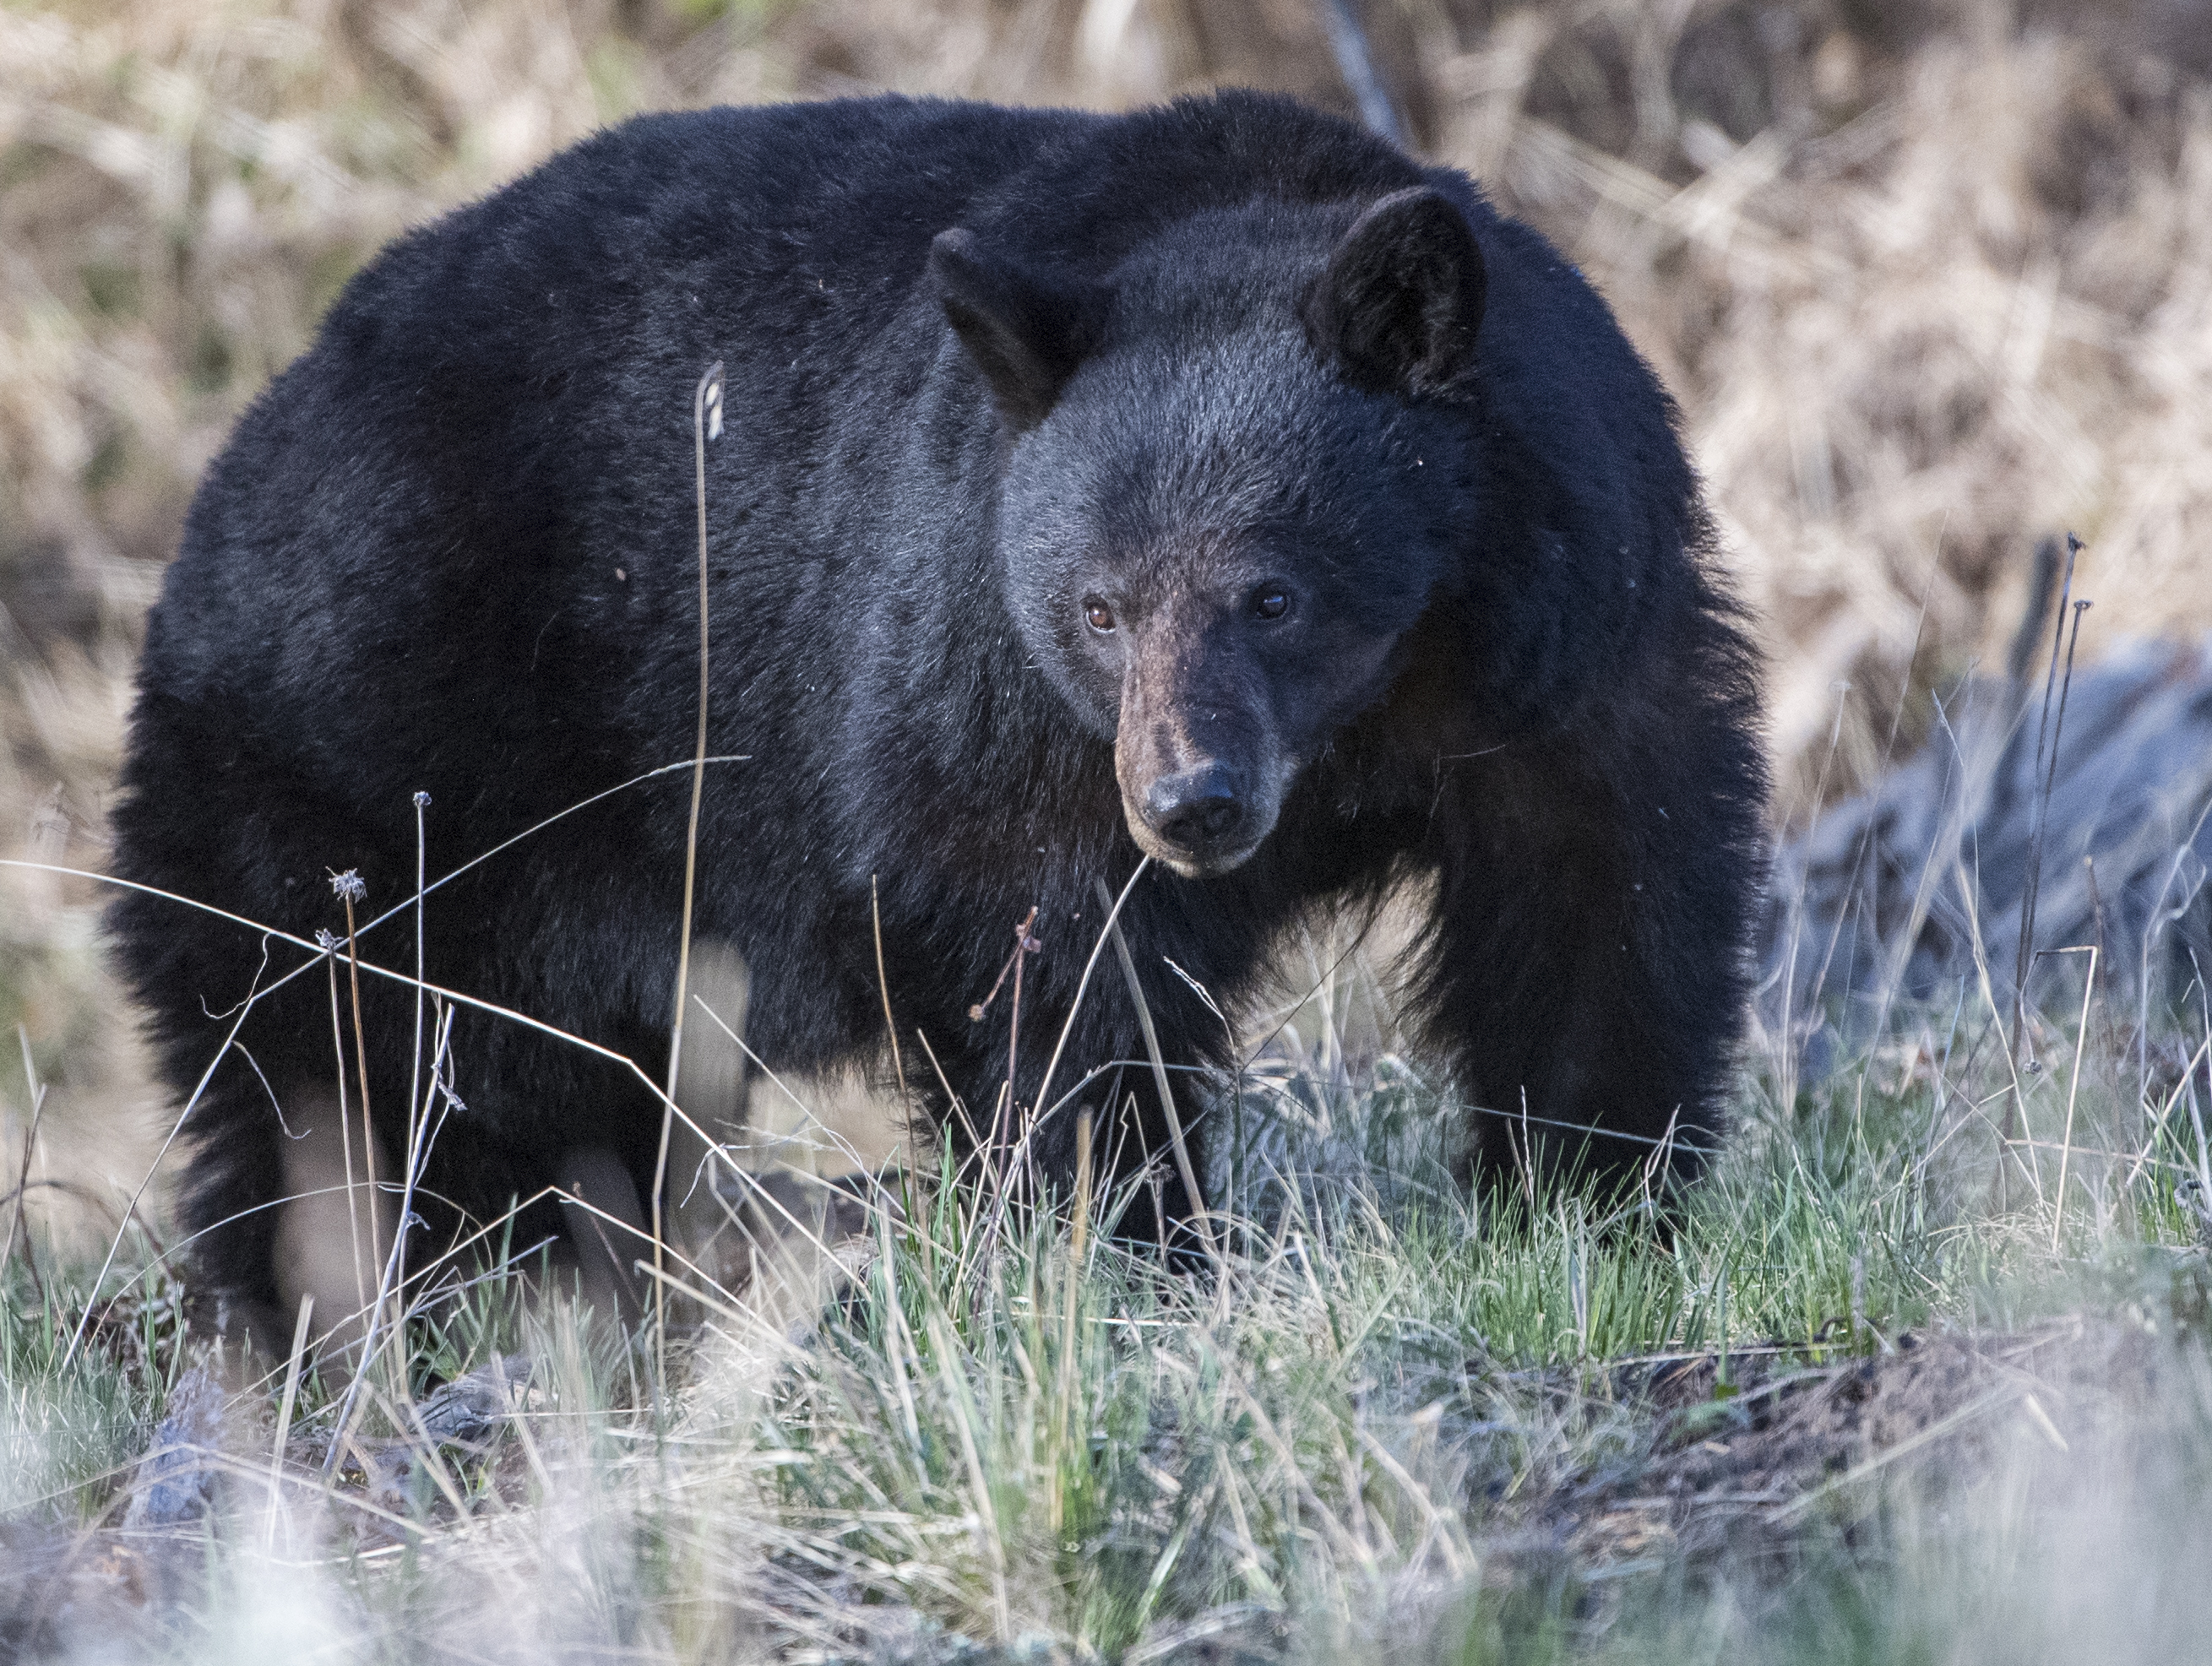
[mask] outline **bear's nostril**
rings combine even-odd
[[[1187,849],[1198,849],[1226,842],[1243,819],[1233,776],[1224,765],[1211,763],[1158,780],[1146,793],[1147,819],[1159,836]]]

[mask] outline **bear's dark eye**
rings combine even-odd
[[[1116,621],[1112,610],[1103,599],[1094,597],[1087,599],[1085,604],[1085,619],[1091,629],[1101,633],[1111,633],[1115,628]]]
[[[1260,591],[1254,599],[1254,609],[1260,618],[1271,621],[1279,619],[1287,612],[1290,604],[1288,596],[1283,591],[1269,588]]]

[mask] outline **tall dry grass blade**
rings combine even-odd
[[[2207,1131],[2197,1095],[2195,1074],[2193,1070],[2185,1075],[2179,1087],[2185,1089],[2191,1116],[2192,1128],[2197,1138],[2196,1178],[2206,1199],[2212,1200],[2212,1144],[2208,1144]],[[2212,990],[2205,989],[2200,967],[2198,973],[2198,986],[2204,994],[2205,1006],[2206,1045],[2212,1047]]]
[[[428,792],[418,790],[412,795],[416,848],[416,868],[414,900],[416,989],[413,992],[413,1021],[409,1101],[410,1111],[420,1097],[423,1007],[422,981],[425,976],[426,880],[426,830],[423,813],[431,802]]]
[[[651,1198],[651,1225],[653,1244],[655,1358],[662,1384],[665,1384],[665,1286],[659,1275],[664,1269],[664,1217],[666,1167],[672,1130],[686,1005],[695,891],[696,850],[702,800],[709,712],[709,585],[705,462],[706,441],[721,433],[724,365],[719,360],[700,379],[694,395],[695,479],[698,548],[699,617],[697,727],[685,856],[678,962],[665,1100]]]
[[[2071,603],[2072,619],[2060,683],[2057,711],[2052,721],[2050,754],[2039,789],[2044,813],[2034,829],[2028,868],[2025,918],[2030,936],[2039,898],[2044,839],[2047,833],[2048,805],[2053,793],[2082,614],[2094,604],[2087,599]],[[2029,945],[2023,937],[2023,952]]]
[[[2059,1249],[2076,1103],[2082,1058],[2087,1047],[2088,1032],[2087,1027],[2099,958],[2099,947],[2093,944],[2082,948],[2072,948],[2053,951],[2058,954],[2087,953],[2090,957],[2077,1033],[2061,1148],[2061,1164],[2054,1196],[2051,1251],[2055,1257]]]
[[[453,1064],[451,1051],[451,1031],[457,1012],[441,1000],[432,999],[431,1015],[434,1039],[430,1063],[430,1081],[422,1089],[419,1102],[411,1111],[410,1142],[399,1207],[402,1222],[410,1219],[430,1150],[455,1102],[451,1085]],[[396,1243],[392,1289],[400,1291],[406,1284],[405,1234],[403,1229]],[[434,1128],[430,1122],[431,1104],[442,1097],[445,1102]]]
[[[12,1196],[9,1223],[4,1238],[0,1238],[0,1275],[11,1263],[19,1231],[22,1233],[26,1244],[26,1258],[35,1282],[37,1276],[35,1257],[29,1247],[28,1232],[23,1224],[29,1172],[40,1125],[46,1094],[46,1085],[39,1080],[26,1026],[19,1023],[17,1028],[31,1109],[19,1167],[18,1179]]]
[[[382,1217],[376,1203],[373,1177],[370,1183],[370,1230],[373,1247],[381,1261],[374,1299],[368,1306],[361,1359],[348,1390],[349,1410],[356,1394],[367,1382],[374,1362],[387,1342],[404,1342],[405,1316],[401,1282],[408,1225],[412,1215],[419,1166],[428,1156],[428,1143],[418,1145],[410,1134],[392,1244],[387,1251],[374,1243]],[[406,1354],[403,1345],[391,1367],[391,1396],[413,1410],[413,1400],[407,1383]],[[454,1009],[441,1005],[442,1021],[432,1070],[434,1092],[447,1057]],[[428,1126],[427,1105],[419,1114],[410,1106],[410,1128]]]
[[[917,1038],[946,1099],[948,1105],[961,1123],[972,1148],[977,1144],[977,1132],[963,1100],[953,1089],[927,1038],[926,1030],[917,1027]]]
[[[1109,904],[1105,922],[1085,962],[1066,1015],[1041,1081],[1034,1113],[1009,1160],[1010,1164],[1026,1164],[1030,1143],[1044,1121],[1105,1070],[1095,1066],[1074,1088],[1057,1100],[1049,1099],[1049,1089],[1071,1037],[1095,969],[1122,910],[1152,858],[1142,857],[1117,897],[1107,892],[1103,880],[1094,881],[1098,897]],[[988,1242],[1003,1218],[1003,1195],[994,1199],[992,1212],[978,1235],[978,1243]],[[951,1100],[974,1142],[974,1129],[957,1096]],[[952,1093],[932,1049],[929,1055],[949,1097]],[[930,1046],[923,1034],[925,1050]]]
[[[992,1128],[991,1148],[995,1154],[1001,1144],[1000,1117],[1005,1120],[1004,1137],[1010,1147],[1013,1144],[1012,1130],[1021,1114],[1017,1099],[1019,1029],[1024,962],[1036,945],[1031,934],[1039,912],[1034,904],[1015,928],[1015,946],[1012,958],[1012,984],[1006,1081]],[[1010,1149],[1007,1154],[1008,1170],[999,1178],[1001,1187],[1010,1183],[1017,1154]],[[1027,1142],[1020,1142],[1024,1151]]]
[[[2092,603],[2086,600],[2071,603],[2071,632],[2067,639],[2063,677],[2059,684],[2057,712],[2051,724],[2050,753],[2046,766],[2039,737],[2037,795],[2021,907],[2021,932],[2018,957],[2021,969],[2014,988],[2013,1047],[2016,1072],[2025,1061],[2020,1057],[2024,1046],[2025,991],[2027,971],[2034,963],[2032,944],[2037,903],[2039,896],[2044,846],[2050,801],[2054,789],[2064,718],[2082,615]],[[2081,546],[2070,533],[2066,590],[2062,591],[2060,629],[2066,628],[2065,604],[2070,591],[2073,556]],[[2018,1133],[2026,1133],[2024,1099],[2008,1106],[2006,1129],[2014,1131],[2014,1112],[2019,1113]],[[2057,645],[2054,639],[2054,669]],[[2000,1184],[2005,1172],[1999,1166]]]
[[[405,1186],[411,1194],[418,1149],[428,1116],[421,1086],[424,1000],[426,910],[426,832],[423,813],[431,802],[428,792],[418,790],[412,795],[416,848],[415,906],[416,987],[412,993],[412,1023]],[[407,1209],[403,1201],[398,1242],[404,1245]]]
[[[331,875],[332,888],[343,903],[347,924],[346,938],[355,1057],[360,1094],[364,1184],[369,1202],[369,1230],[372,1255],[381,1260],[381,1245],[376,1242],[379,1226],[377,1154],[372,1115],[364,1023],[359,978],[360,972],[355,904],[365,896],[365,884],[356,869]],[[375,1300],[366,1316],[361,1366],[348,1393],[352,1394],[365,1379],[378,1348],[378,1336],[384,1316],[384,1286],[380,1277]],[[404,1240],[404,1221],[394,1244]],[[404,1394],[404,1379],[395,1391]]]
[[[284,1452],[289,1433],[314,1305],[313,1292],[308,1290],[301,1297],[288,1361],[272,1445],[269,1481],[270,1503],[266,1542],[268,1551],[274,1552]]]
[[[884,1348],[890,1366],[902,1423],[910,1453],[919,1459],[926,1453],[908,1363],[910,1356],[919,1362],[900,1295],[890,1210],[878,1209],[875,1216],[879,1264],[884,1270],[889,1333]],[[917,1232],[916,1238],[927,1242],[927,1230]],[[909,1206],[908,1221],[920,1221]]]
[[[1056,1535],[1063,1524],[1065,1505],[1065,1458],[1068,1420],[1074,1391],[1079,1289],[1082,1280],[1092,1195],[1092,1118],[1087,1108],[1079,1113],[1077,1125],[1077,1168],[1072,1233],[1067,1268],[1053,1449],[1055,1459],[1049,1524]]]

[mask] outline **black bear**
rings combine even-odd
[[[1496,214],[1469,180],[1283,99],[1232,92],[1119,117],[890,98],[636,118],[389,247],[348,286],[309,351],[260,397],[201,487],[148,632],[117,827],[118,875],[341,949],[328,960],[141,889],[114,906],[112,931],[195,1139],[184,1205],[203,1275],[236,1300],[289,1304],[278,1239],[331,1229],[283,1197],[339,1185],[325,1137],[337,1087],[371,1096],[389,1191],[420,1079],[412,975],[419,817],[432,878],[603,792],[429,894],[420,917],[427,978],[590,1040],[596,1052],[472,1007],[453,1023],[453,1081],[412,1203],[429,1253],[525,1202],[515,1242],[561,1236],[549,1186],[582,1185],[627,1221],[654,1184],[678,947],[690,785],[692,754],[699,687],[693,388],[710,361],[726,365],[724,432],[706,451],[713,688],[706,775],[695,927],[751,968],[746,1040],[772,1068],[820,1070],[884,1057],[887,1003],[907,1040],[909,1084],[960,1142],[1000,1099],[1006,1031],[969,1018],[1034,907],[1016,1078],[998,1138],[1027,1122],[1100,919],[1094,888],[1127,885],[1125,936],[1169,1064],[1224,1063],[1224,1027],[1166,961],[1228,1005],[1255,991],[1272,939],[1304,912],[1430,875],[1434,909],[1404,971],[1413,1009],[1468,1104],[1687,1147],[1714,1127],[1742,1000],[1764,802],[1753,655],[1709,559],[1713,536],[1666,396],[1586,282],[1534,231]],[[1170,1145],[1128,988],[1102,976],[1078,1007],[1058,1084],[1139,1060],[1128,1082],[1089,1092],[1125,1172]],[[1125,1224],[1140,1239],[1188,1221],[1194,1203],[1171,1167]],[[1047,1178],[1073,1171],[1073,1106],[1025,1130]],[[359,1003],[333,872],[364,885]],[[1595,1137],[1590,1160],[1642,1164],[1650,1146]]]

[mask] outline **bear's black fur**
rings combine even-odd
[[[1532,230],[1496,215],[1468,180],[1281,99],[1231,93],[1121,117],[888,99],[649,117],[611,130],[387,249],[347,288],[312,348],[262,396],[202,485],[149,630],[117,829],[119,874],[300,935],[343,925],[327,874],[358,869],[373,915],[413,895],[419,789],[433,878],[568,806],[693,753],[697,638],[692,389],[709,361],[726,362],[726,429],[707,452],[714,625],[711,753],[701,833],[696,933],[732,944],[753,971],[747,1041],[777,1069],[878,1063],[885,1031],[870,891],[911,1079],[945,1110],[909,1039],[919,1026],[967,1106],[992,1106],[1008,1058],[1004,1010],[969,1021],[1032,906],[1043,948],[1025,967],[1018,1104],[1032,1103],[1100,918],[1092,891],[1159,856],[1127,904],[1126,934],[1170,1063],[1223,1061],[1224,1027],[1167,960],[1229,1004],[1255,991],[1271,937],[1304,910],[1433,873],[1435,911],[1407,972],[1412,1006],[1469,1103],[1651,1138],[1711,1130],[1740,1011],[1764,797],[1751,655],[1707,561],[1712,535],[1665,395],[1587,283]],[[668,1054],[690,781],[679,768],[554,823],[430,896],[428,978],[588,1038],[660,1075]],[[496,1017],[464,1009],[452,1033],[460,1097],[428,1162],[426,1196],[483,1219],[541,1190],[563,1148],[611,1147],[645,1191],[661,1122],[654,1098],[617,1064]],[[282,1098],[335,1074],[330,984],[318,966],[255,1006],[198,1102],[185,1208],[207,1276],[235,1296],[270,1300]],[[243,999],[309,957],[230,922],[135,892],[112,922],[173,1090],[194,1090]],[[1111,955],[1085,999],[1057,1082],[1145,1051]],[[365,1025],[379,1103],[404,1102],[413,1027],[405,986],[364,976]],[[1138,1120],[1103,1148],[1161,1156],[1164,1126],[1141,1067],[1115,1096]],[[412,911],[362,938],[364,959],[412,972]],[[1035,1140],[1047,1173],[1072,1170],[1073,1115],[1063,1111]],[[1599,1138],[1591,1157],[1641,1164],[1649,1148]]]

